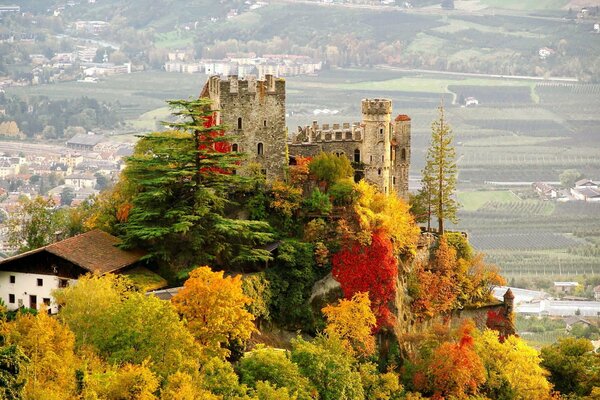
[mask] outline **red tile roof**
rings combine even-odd
[[[122,250],[115,246],[121,242],[120,239],[100,230],[96,229],[67,239],[59,242],[55,243],[0,261],[0,265],[16,259],[23,258],[42,251],[46,251],[70,262],[88,271],[99,274],[114,272],[138,262],[146,253],[140,250]]]
[[[395,121],[411,121],[411,118],[407,115],[403,114],[399,114],[395,119]]]

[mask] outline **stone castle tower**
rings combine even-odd
[[[390,99],[363,99],[362,104],[362,122],[335,124],[324,124],[320,127],[315,120],[310,126],[300,127],[289,145],[289,155],[314,156],[323,151],[347,156],[354,164],[355,168],[363,174],[365,179],[374,184],[384,193],[390,193],[394,192],[401,197],[408,199],[408,177],[410,161],[410,153],[411,119],[406,115],[398,115],[392,122],[392,104]]]
[[[316,121],[306,127],[298,127],[298,131],[289,142],[286,132],[285,113],[285,81],[266,74],[265,80],[239,79],[236,75],[225,78],[214,76],[210,78],[203,88],[201,96],[212,100],[212,106],[216,113],[216,122],[228,126],[227,134],[236,135],[232,142],[232,150],[246,153],[251,161],[258,162],[269,180],[282,177],[285,168],[289,163],[288,156],[305,156],[314,157],[322,151],[348,157],[365,179],[374,184],[384,193],[395,193],[403,198],[408,199],[408,176],[410,161],[411,119],[406,115],[398,115],[392,122],[392,102],[387,99],[366,99],[362,101],[362,122],[318,125]]]
[[[228,128],[226,133],[234,136],[231,142],[233,151],[246,153],[250,161],[260,163],[262,171],[269,180],[283,176],[284,168],[288,165],[287,152],[287,134],[285,118],[285,80],[277,79],[270,75],[266,75],[264,80],[248,79],[238,79],[237,75],[222,79],[217,76],[210,77],[202,90],[201,97],[209,98],[212,102],[211,106],[215,111],[217,124],[223,124]]]

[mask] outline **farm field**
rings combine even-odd
[[[474,191],[472,192],[460,192],[458,195],[458,200],[461,205],[461,208],[466,211],[475,211],[489,202],[494,202],[503,203],[520,199],[511,191]]]

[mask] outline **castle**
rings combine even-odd
[[[285,118],[285,81],[267,74],[264,80],[251,79],[240,79],[236,76],[221,78],[217,76],[210,77],[200,95],[211,100],[217,123],[228,126],[227,134],[234,135],[232,150],[246,153],[250,161],[258,163],[269,181],[282,176],[290,160],[298,156],[312,157],[322,152],[331,152],[350,159],[358,173],[385,193],[396,193],[407,200],[408,194],[408,175],[410,162],[411,120],[407,115],[399,115],[392,120],[392,102],[386,99],[362,99],[362,122],[318,125],[316,121],[304,127],[298,127],[298,131],[289,139],[287,132]]]

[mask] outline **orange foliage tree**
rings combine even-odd
[[[375,350],[375,340],[372,332],[376,325],[376,319],[371,309],[371,302],[367,293],[357,293],[350,299],[341,299],[337,305],[329,305],[321,309],[327,320],[327,326],[325,329],[325,333],[330,336],[334,335],[342,339],[344,346],[353,353],[363,356],[369,356],[373,354]]]
[[[250,303],[251,299],[243,294],[241,276],[223,277],[223,271],[214,272],[208,267],[204,266],[196,269],[190,273],[189,279],[185,282],[183,287],[172,300],[173,305],[186,320],[189,329],[199,343],[207,350],[216,354],[227,355],[228,351],[222,348],[234,340],[247,340],[255,329],[253,322],[254,316],[245,309],[246,305]]]
[[[413,310],[421,317],[430,317],[436,314],[447,312],[454,308],[455,302],[458,292],[455,282],[455,271],[457,263],[456,258],[456,251],[448,245],[444,236],[439,240],[439,247],[435,252],[432,260],[427,265],[421,262],[417,263],[415,276],[417,281],[414,295]]]
[[[372,307],[377,320],[377,329],[391,326],[394,320],[393,316],[389,310],[388,306],[395,297],[396,291],[396,280],[398,272],[398,265],[390,238],[382,231],[377,231],[372,234],[370,245],[363,245],[358,242],[354,242],[334,255],[332,259],[332,272],[334,277],[340,284],[345,297],[349,299],[359,292],[368,292]]]
[[[433,386],[434,399],[443,399],[447,396],[452,398],[463,399],[467,399],[469,394],[477,394],[479,385],[485,383],[485,370],[482,362],[480,358],[474,350],[474,340],[471,334],[474,329],[474,325],[471,321],[463,323],[459,330],[459,338],[457,342],[445,342],[435,349],[432,355],[428,368]]]

